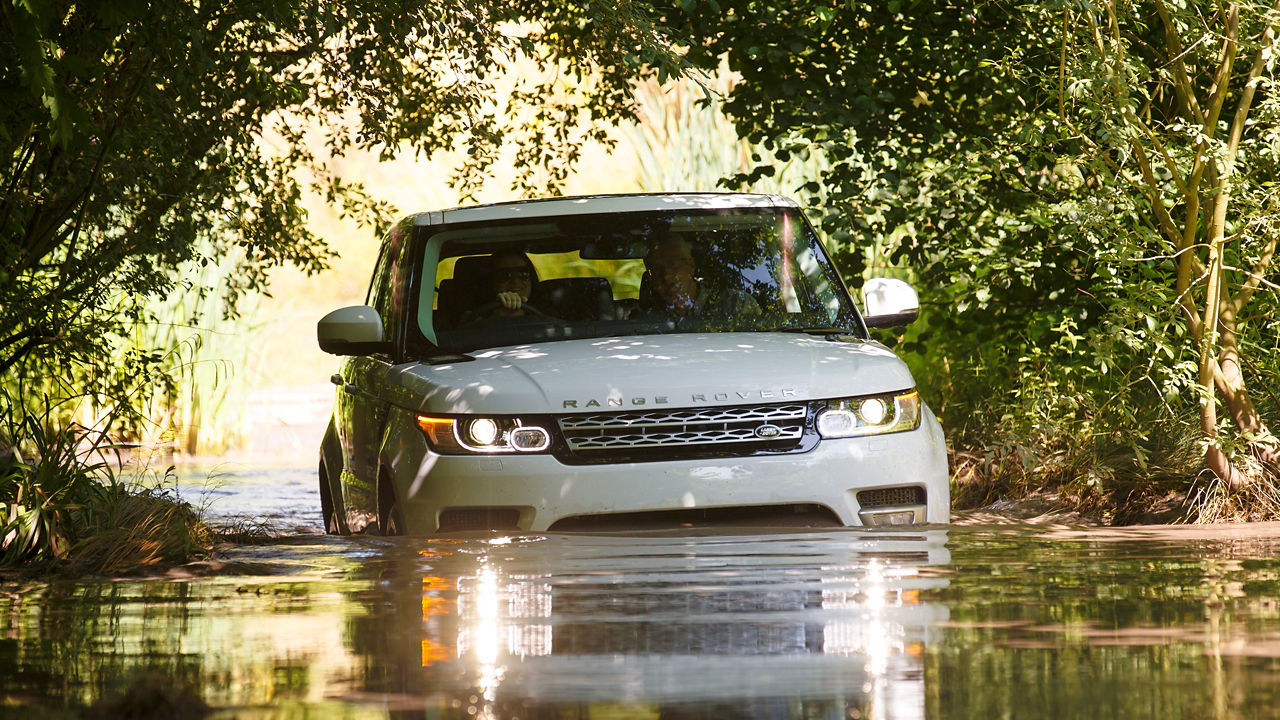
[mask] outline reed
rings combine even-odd
[[[0,566],[36,568],[78,575],[119,573],[128,569],[165,562],[182,562],[211,549],[214,534],[189,505],[161,483],[148,487],[141,481],[147,470],[138,470],[132,478],[124,478],[119,469],[121,447],[108,440],[115,413],[109,412],[98,427],[60,421],[72,400],[46,400],[41,413],[26,411],[5,413],[6,422],[0,435],[0,445],[10,449],[0,471]],[[163,477],[172,488],[172,468]]]
[[[264,322],[255,319],[262,299],[256,295],[245,296],[234,305],[228,301],[224,291],[235,272],[236,260],[229,259],[220,264],[189,268],[180,292],[148,306],[151,322],[136,324],[129,339],[133,351],[160,353],[164,359],[159,369],[164,381],[154,384],[145,409],[150,422],[139,432],[138,442],[170,447],[175,454],[216,455],[239,446],[244,438],[247,401],[253,391],[253,368],[259,364]]]
[[[795,197],[807,208],[820,209],[820,203],[814,203],[817,194],[804,186],[820,179],[830,165],[821,146],[811,146],[803,156],[796,154],[783,161],[768,149],[739,138],[731,120],[723,111],[723,100],[732,90],[737,78],[724,67],[716,75],[698,82],[688,79],[659,83],[652,79],[638,85],[635,92],[636,122],[623,128],[623,136],[634,153],[635,181],[642,190],[654,192],[727,190],[784,194]],[[757,165],[773,165],[776,172],[747,185],[732,183],[733,176],[750,172]]]

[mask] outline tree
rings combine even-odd
[[[811,184],[825,202],[824,225],[849,275],[861,276],[869,247],[881,248],[919,281],[930,313],[906,338],[918,340],[917,377],[943,395],[953,441],[990,443],[1019,422],[1024,432],[1061,436],[1059,447],[1119,438],[1142,468],[1151,429],[1179,418],[1189,405],[1198,415],[1205,465],[1234,488],[1244,479],[1229,457],[1241,442],[1276,472],[1275,442],[1247,388],[1246,377],[1274,374],[1274,281],[1268,280],[1275,248],[1274,163],[1280,124],[1272,84],[1275,9],[1232,2],[1213,12],[1165,3],[986,2],[964,7],[909,0],[879,3],[741,1],[678,4],[665,18],[676,34],[706,38],[687,55],[693,65],[711,69],[723,57],[742,78],[725,104],[742,135],[776,150],[780,159],[820,146],[833,165]],[[774,172],[765,160],[729,184]],[[1231,432],[1215,413],[1218,399],[1227,407]]]
[[[679,69],[660,41],[660,32],[633,3],[580,6],[536,0],[420,3],[359,0],[333,5],[303,0],[236,0],[220,3],[125,0],[107,3],[7,0],[0,4],[0,157],[5,158],[0,199],[0,377],[70,375],[77,366],[102,371],[102,346],[143,316],[146,299],[166,295],[182,267],[236,257],[240,263],[224,290],[233,296],[263,287],[269,268],[288,262],[310,271],[324,266],[329,250],[306,230],[299,201],[309,174],[330,200],[371,223],[385,223],[391,209],[364,194],[358,183],[334,176],[308,144],[308,132],[321,127],[330,154],[356,147],[394,152],[402,143],[420,153],[465,147],[469,158],[456,179],[464,191],[474,192],[505,143],[521,147],[523,191],[562,182],[584,138],[602,136],[604,122],[625,114],[631,77]],[[502,98],[493,78],[519,58],[540,69]],[[155,357],[142,351],[125,380],[135,380]]]
[[[1069,4],[1060,10],[1062,61],[1058,116],[1080,138],[1079,156],[1106,187],[1127,188],[1158,235],[1151,238],[1149,252],[1173,259],[1177,270],[1169,275],[1170,302],[1178,308],[1198,355],[1197,386],[1206,465],[1234,489],[1247,481],[1224,451],[1218,414],[1221,402],[1237,431],[1258,459],[1280,473],[1280,450],[1248,391],[1244,338],[1252,301],[1260,288],[1276,286],[1269,280],[1280,226],[1275,187],[1280,169],[1280,101],[1275,92],[1276,29],[1280,21],[1280,6],[1232,2],[1207,9],[1156,0],[1152,5],[1110,2],[1097,7]]]

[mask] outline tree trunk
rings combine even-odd
[[[1221,345],[1220,318],[1224,309],[1222,299],[1223,263],[1222,259],[1226,213],[1229,200],[1227,181],[1231,173],[1230,157],[1224,171],[1217,175],[1215,184],[1218,191],[1206,229],[1206,242],[1208,253],[1206,265],[1207,272],[1202,330],[1199,340],[1199,377],[1201,430],[1206,446],[1205,464],[1234,491],[1247,484],[1247,478],[1237,470],[1220,447],[1218,430],[1216,381],[1219,374],[1218,359]]]
[[[1241,368],[1240,355],[1236,332],[1236,316],[1233,308],[1225,307],[1220,316],[1221,335],[1218,363],[1220,370],[1216,378],[1217,387],[1237,429],[1261,438],[1270,438],[1271,434],[1249,395]],[[1250,444],[1250,448],[1256,458],[1272,472],[1280,475],[1280,449],[1273,443],[1255,441]]]

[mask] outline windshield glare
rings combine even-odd
[[[425,339],[441,349],[461,351],[546,341],[656,333],[739,332],[838,326],[860,332],[856,317],[833,269],[798,210],[765,209],[628,213],[570,216],[535,221],[469,224],[460,228],[444,228],[427,239],[422,278],[434,278],[434,286],[425,286],[416,324]]]

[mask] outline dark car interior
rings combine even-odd
[[[617,306],[609,279],[602,277],[569,277],[541,280],[535,283],[528,304],[533,310],[551,318],[573,322],[603,320],[614,320],[617,316]],[[484,290],[489,287],[490,258],[486,256],[466,256],[457,259],[452,277],[441,281],[438,288],[434,319],[436,330],[456,330],[471,318],[467,316],[493,300]]]

